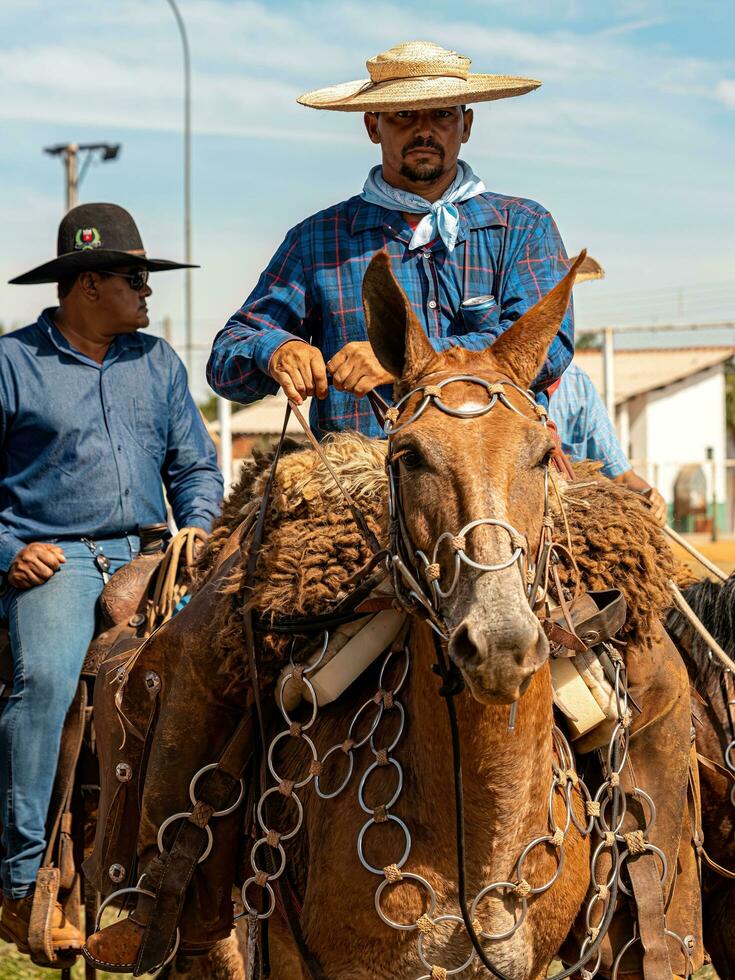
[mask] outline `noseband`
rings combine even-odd
[[[491,382],[475,375],[453,375],[434,384],[424,385],[411,390],[394,405],[383,412],[381,421],[388,440],[389,449],[386,462],[388,476],[390,549],[396,595],[408,611],[415,611],[417,603],[421,606],[431,625],[444,640],[449,638],[440,610],[440,602],[455,593],[463,565],[481,572],[496,572],[517,564],[529,603],[533,609],[539,600],[539,585],[545,594],[553,522],[549,512],[548,462],[544,471],[544,513],[541,538],[535,562],[528,560],[528,539],[509,523],[495,518],[479,518],[469,522],[457,532],[443,531],[434,544],[430,560],[424,551],[413,547],[407,531],[400,494],[397,464],[400,454],[393,454],[391,439],[406,427],[419,419],[430,405],[451,417],[462,419],[478,418],[489,414],[498,403],[523,418],[528,418],[506,396],[507,387],[518,392],[532,407],[540,423],[546,427],[547,415],[545,408],[536,402],[532,395],[509,380],[504,379]],[[479,526],[499,527],[508,533],[513,553],[508,559],[489,564],[474,561],[467,553],[467,535]],[[442,392],[446,386],[457,382],[469,382],[484,389],[488,397],[487,404],[465,409],[453,408],[442,399]],[[450,584],[443,588],[439,552],[444,542],[449,542],[453,552],[453,565]],[[415,395],[420,395],[420,402],[408,419],[399,422],[402,411]]]

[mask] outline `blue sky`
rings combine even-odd
[[[576,290],[579,323],[715,320],[735,316],[733,167],[735,162],[735,5],[725,0],[618,0],[610,5],[583,0],[377,0],[373,2],[256,2],[249,0],[179,0],[192,45],[194,148],[193,218],[195,258],[203,267],[194,277],[196,340],[204,346],[249,291],[286,229],[306,215],[358,191],[376,156],[357,114],[315,112],[295,105],[298,93],[325,84],[365,76],[364,59],[404,39],[427,38],[469,55],[476,71],[526,74],[543,80],[541,89],[525,97],[477,106],[475,131],[464,155],[491,189],[538,199],[554,214],[570,252],[585,246],[606,266],[607,279]],[[173,258],[183,255],[181,200],[181,67],[179,43],[170,9],[162,0],[0,0],[0,322],[25,323],[53,299],[52,287],[9,287],[4,281],[53,255],[63,200],[61,165],[41,152],[43,145],[70,140],[120,141],[124,146],[119,161],[91,168],[81,189],[81,200],[114,200],[129,208],[139,222],[149,254]],[[154,277],[153,316],[172,315],[180,338],[184,278],[179,272]]]

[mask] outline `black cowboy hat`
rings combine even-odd
[[[11,280],[10,284],[35,284],[57,282],[87,271],[100,271],[124,264],[142,265],[152,272],[188,268],[198,268],[198,266],[147,257],[138,229],[131,215],[122,207],[108,203],[91,203],[77,206],[68,212],[59,225],[57,244],[57,258]]]

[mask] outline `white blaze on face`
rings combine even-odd
[[[487,408],[487,401],[482,402],[470,399],[457,406],[457,410],[465,412],[474,412],[484,410]]]

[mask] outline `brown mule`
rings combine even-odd
[[[548,642],[530,605],[515,551],[535,556],[544,530],[545,468],[554,446],[523,391],[536,375],[566,309],[572,275],[487,350],[434,352],[391,273],[386,256],[376,258],[366,276],[365,305],[371,339],[382,364],[399,379],[398,397],[418,386],[430,390],[424,410],[391,439],[409,544],[430,556],[439,535],[450,530],[459,549],[459,530],[480,519],[461,547],[474,561],[438,606],[449,636],[448,650],[468,689],[456,702],[463,761],[468,883],[471,896],[486,882],[507,882],[475,907],[482,928],[504,936],[488,943],[491,960],[516,980],[540,980],[572,926],[590,885],[590,844],[568,812],[555,770],[567,768],[554,735]],[[326,800],[309,794],[302,834],[286,846],[295,889],[303,898],[301,928],[323,976],[352,980],[421,975],[440,972],[468,955],[468,941],[458,917],[450,727],[431,668],[435,652],[430,626],[414,616],[409,641],[411,676],[402,698],[407,721],[397,754],[404,782],[395,814],[410,830],[410,861],[397,870],[407,840],[391,806],[375,804],[396,794],[396,766],[382,757],[371,776],[368,803],[358,805],[353,793]],[[157,868],[169,861],[166,841],[159,861],[155,838],[164,819],[191,810],[188,782],[200,766],[212,762],[223,743],[223,727],[252,702],[247,688],[238,692],[217,678],[232,637],[232,594],[241,580],[234,570],[221,591],[195,595],[186,612],[151,640],[151,649],[179,649],[174,679],[156,730],[143,803],[139,855]],[[633,722],[631,786],[667,776],[659,818],[661,848],[673,870],[684,813],[679,761],[688,757],[689,739],[681,724],[681,703],[689,705],[680,662],[664,643],[652,608],[636,641],[627,648],[632,687],[651,702]],[[225,913],[234,865],[217,825],[209,858],[196,868],[182,907],[165,894],[166,929],[178,922],[185,950],[233,922]],[[366,677],[320,715],[311,733],[319,748],[344,745],[344,729],[375,678]],[[284,803],[294,815],[293,786],[304,767],[289,749],[278,764]],[[445,584],[452,580],[451,553],[438,552],[426,572]],[[469,419],[455,416],[487,405],[489,385],[506,392],[506,401]],[[161,924],[155,921],[125,952],[126,962],[138,961],[142,945]],[[390,921],[406,925],[406,931],[391,929],[376,913],[376,886],[385,875],[379,906]],[[571,815],[583,824],[585,798],[570,789]],[[108,929],[87,941],[91,954],[103,956]],[[670,874],[656,900],[673,914]],[[406,401],[396,423],[409,419],[423,398]],[[140,897],[138,921],[151,922],[151,902]],[[669,742],[662,749],[653,737],[654,718]],[[363,832],[363,854],[372,871],[359,862],[355,846]],[[250,891],[269,884],[269,875],[258,872]],[[700,930],[696,910],[686,932],[697,938]],[[542,843],[527,852],[520,875],[519,858],[534,838]],[[206,903],[207,929],[194,920]],[[616,955],[629,936],[621,933],[613,941]],[[665,954],[674,964],[677,948],[668,949],[660,929]],[[307,540],[300,538],[301,564],[306,565]],[[268,538],[273,558],[283,537]],[[466,975],[485,975],[475,959]],[[629,867],[656,867],[640,856]],[[435,403],[437,388],[449,415]],[[515,702],[515,731],[507,730]],[[416,890],[417,875],[431,890]],[[336,532],[325,528],[326,548]],[[383,690],[378,701],[394,703]],[[361,556],[353,539],[353,561]],[[615,575],[614,559],[605,574]]]

